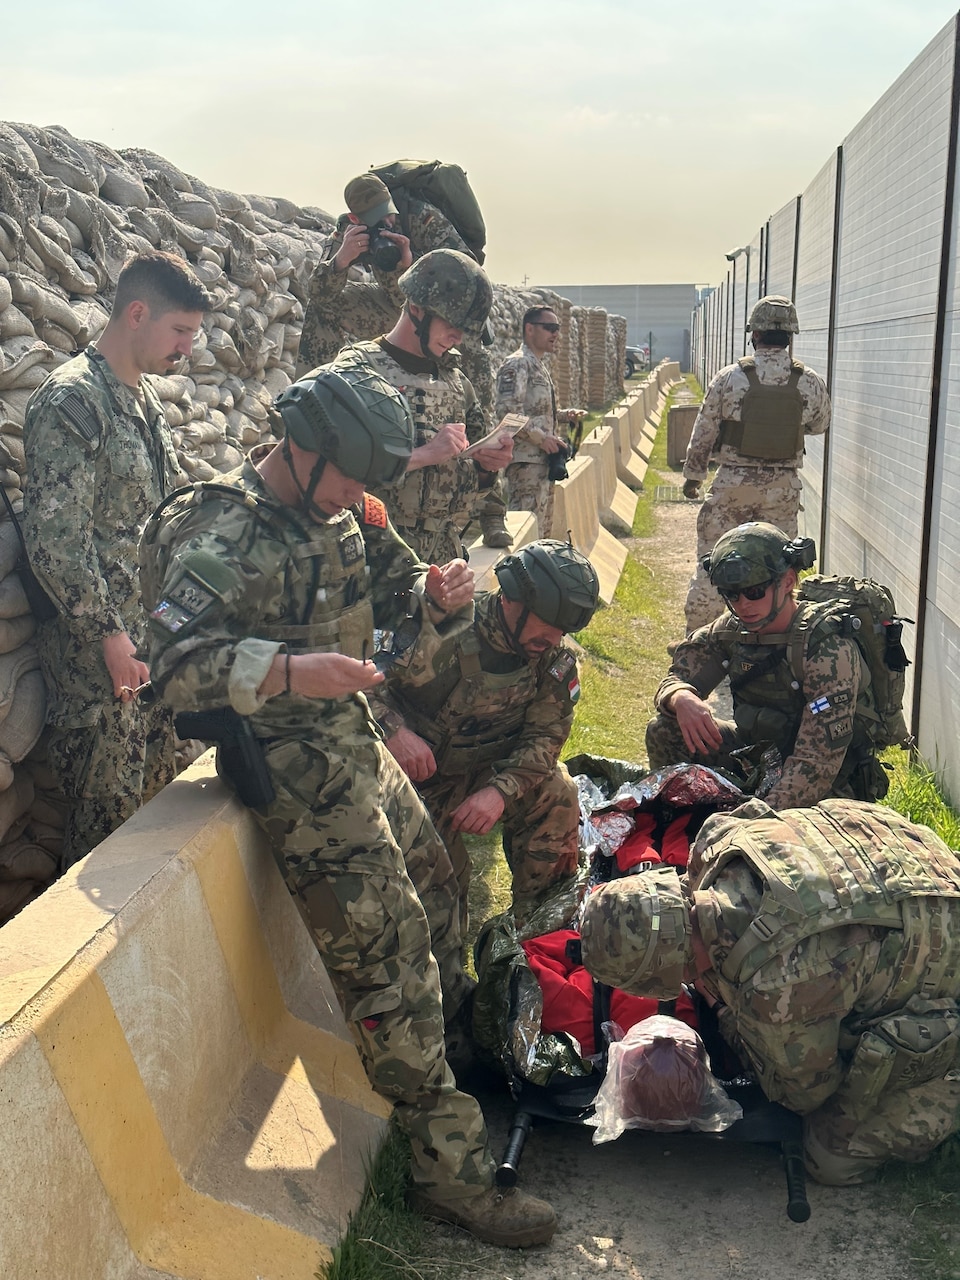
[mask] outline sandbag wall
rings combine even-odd
[[[107,321],[119,271],[130,252],[157,247],[189,259],[214,300],[190,359],[179,374],[155,379],[182,465],[192,480],[208,479],[237,465],[252,446],[270,438],[267,407],[293,378],[310,275],[334,222],[322,209],[298,206],[286,199],[240,194],[211,186],[142,148],[116,151],[100,143],[78,139],[62,128],[0,123],[0,481],[16,511],[22,503],[23,421],[28,398],[50,372],[97,337]],[[23,766],[43,723],[42,686],[30,640],[34,625],[14,570],[15,542],[4,528],[0,581],[0,724],[10,720],[10,743],[0,730],[0,923],[54,875],[62,818],[40,760]],[[493,319],[497,339],[490,353],[493,370],[518,343],[522,313],[547,295],[496,286]],[[569,303],[564,303],[566,325],[560,358],[563,405],[587,403],[583,349]],[[39,832],[33,862],[22,855],[23,832]],[[548,301],[559,309],[562,301],[550,293]]]

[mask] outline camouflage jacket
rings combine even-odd
[[[486,421],[471,384],[459,369],[455,358],[445,357],[441,362],[415,357],[383,345],[383,340],[358,344],[341,352],[334,365],[369,363],[386,381],[402,392],[409,402],[415,425],[415,448],[428,443],[445,423],[465,423],[470,442],[480,439],[487,431]],[[400,531],[438,528],[453,523],[461,532],[472,519],[480,485],[494,477],[480,470],[473,461],[454,457],[440,464],[407,472],[399,481],[379,487],[375,492],[386,504],[392,520]]]
[[[513,461],[520,463],[547,463],[548,456],[539,444],[546,435],[557,434],[557,402],[553,381],[544,361],[538,358],[524,342],[517,350],[504,360],[497,374],[496,416],[498,421],[507,413],[520,413],[531,419],[528,426],[515,437]]]
[[[93,347],[56,369],[28,401],[24,429],[25,471],[23,528],[32,568],[60,614],[41,628],[52,723],[77,725],[91,722],[104,696],[112,697],[99,641],[108,635],[126,631],[138,645],[145,636],[137,569],[137,542],[148,516],[165,495],[184,482],[160,401],[145,376],[136,391],[119,381],[101,355]]]
[[[668,715],[665,704],[679,689],[689,689],[704,699],[729,675],[731,682],[735,720],[746,743],[772,739],[783,757],[783,772],[767,801],[775,809],[813,804],[829,795],[847,753],[855,743],[854,710],[868,680],[856,641],[819,627],[811,634],[801,688],[797,686],[788,658],[790,635],[765,638],[762,645],[728,612],[707,626],[699,629],[676,646],[670,670],[655,694],[656,710]],[[792,625],[797,626],[816,605],[801,603]],[[737,682],[755,667],[764,672],[737,689]]]
[[[389,735],[406,726],[430,743],[438,765],[438,776],[474,776],[478,785],[493,785],[507,800],[521,797],[553,771],[570,732],[580,685],[574,653],[560,645],[533,662],[515,653],[503,625],[498,593],[483,593],[477,596],[473,627],[435,649],[426,663],[415,658],[408,665],[396,665],[370,702],[379,721]]]
[[[182,491],[156,513],[147,526],[141,546],[153,681],[174,710],[206,710],[227,706],[250,718],[257,736],[316,741],[329,736],[367,738],[377,733],[363,693],[328,700],[281,694],[266,700],[258,692],[278,652],[339,651],[358,657],[373,651],[373,627],[394,630],[412,613],[423,633],[435,634],[425,610],[420,611],[425,568],[398,537],[379,502],[367,502],[323,522],[305,521],[277,502],[249,460],[221,482]],[[457,614],[441,626],[460,624]]]
[[[320,365],[332,361],[342,347],[354,342],[367,341],[392,329],[406,301],[396,285],[401,271],[382,272],[372,267],[373,280],[358,278],[361,273],[352,267],[339,272],[332,261],[342,242],[339,229],[326,244],[323,258],[314,271],[307,286],[307,301],[298,355],[296,377]],[[464,241],[446,217],[432,205],[412,198],[402,230],[409,237],[414,260],[433,249],[450,248],[469,253]]]
[[[702,482],[707,476],[711,457],[717,446],[721,425],[725,421],[739,421],[741,403],[749,388],[747,377],[739,364],[735,363],[720,370],[711,382],[694,425],[683,468],[684,479]],[[824,380],[808,367],[800,377],[798,388],[804,404],[802,419],[804,435],[823,434],[829,428],[831,407]],[[760,384],[787,385],[791,372],[790,351],[762,349],[756,352],[755,365]],[[748,458],[728,444],[719,446],[719,466],[771,466],[769,460]],[[792,459],[777,465],[794,471],[802,466],[802,450]]]
[[[699,980],[723,1006],[718,1010],[723,1037],[751,1064],[767,1097],[805,1115],[815,1110],[842,1086],[857,1039],[873,1018],[901,1010],[912,996],[956,997],[955,971],[960,958],[960,875],[956,856],[931,832],[884,808],[879,822],[871,818],[877,807],[838,799],[809,809],[772,813],[756,800],[731,813],[708,819],[693,847],[687,880],[697,930],[713,965]],[[794,928],[789,908],[782,921],[783,947],[771,936],[764,961],[741,981],[723,976],[724,965],[742,938],[758,948],[771,931],[750,929],[756,918],[776,912],[784,893],[765,891],[765,868],[782,862],[792,865],[815,911],[806,927]],[[897,871],[902,858],[901,880],[929,879],[898,893]],[[832,845],[827,860],[820,856],[817,844],[824,834]],[[750,855],[756,845],[759,862]]]

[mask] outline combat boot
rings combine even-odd
[[[496,1186],[473,1197],[448,1200],[435,1198],[414,1187],[407,1192],[408,1206],[426,1218],[450,1223],[463,1228],[481,1241],[502,1247],[521,1248],[549,1244],[557,1227],[556,1215],[551,1205],[516,1188],[500,1188]]]
[[[483,544],[488,547],[505,549],[512,546],[512,536],[504,524],[483,529]]]

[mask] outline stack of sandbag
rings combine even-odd
[[[43,889],[55,873],[60,832],[44,828],[45,844],[38,843],[30,828],[36,788],[29,770],[19,766],[40,738],[45,717],[45,693],[36,650],[32,640],[36,625],[15,566],[21,550],[16,528],[8,517],[0,521],[0,921],[7,918]]]

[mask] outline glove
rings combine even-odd
[[[692,479],[689,479],[684,482],[683,489],[683,496],[689,499],[694,499],[699,498],[700,482]]]

